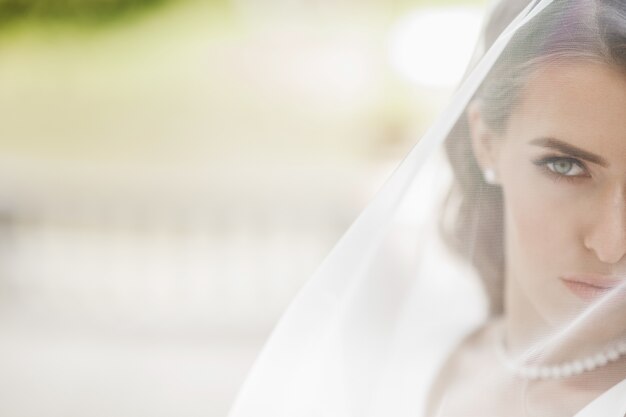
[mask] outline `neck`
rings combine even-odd
[[[523,290],[519,287],[516,278],[507,279],[505,293],[504,335],[507,349],[512,356],[518,357],[525,354],[525,353],[548,335],[550,326],[547,322],[532,305],[526,297],[521,297]]]

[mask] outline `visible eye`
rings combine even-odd
[[[566,158],[562,158],[551,161],[545,163],[548,169],[557,174],[567,176],[579,176],[585,173],[585,169],[577,161],[570,159]]]
[[[584,163],[574,158],[558,156],[549,156],[532,162],[557,180],[559,179],[576,180],[591,176]]]

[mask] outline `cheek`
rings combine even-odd
[[[557,184],[538,171],[535,166],[520,168],[518,163],[518,170],[503,174],[501,183],[504,195],[506,228],[507,262],[511,262],[516,268],[528,273],[532,271],[533,276],[552,275],[567,266],[561,264],[576,254],[575,239],[576,230],[572,213],[567,210],[573,206],[567,203],[567,184]]]
[[[550,259],[560,246],[558,241],[561,235],[558,220],[553,214],[553,207],[547,202],[541,200],[530,184],[524,184],[507,187],[503,183],[503,187],[508,188],[505,192],[505,218],[506,218],[508,253],[512,261],[523,259],[528,267],[546,265],[545,261]]]

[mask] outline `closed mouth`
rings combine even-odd
[[[586,301],[598,298],[620,287],[626,289],[626,280],[622,279],[617,279],[611,276],[597,275],[573,275],[560,278],[566,287],[578,297]]]

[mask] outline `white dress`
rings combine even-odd
[[[589,404],[573,417],[622,417],[626,416],[626,378],[623,381],[617,384]]]

